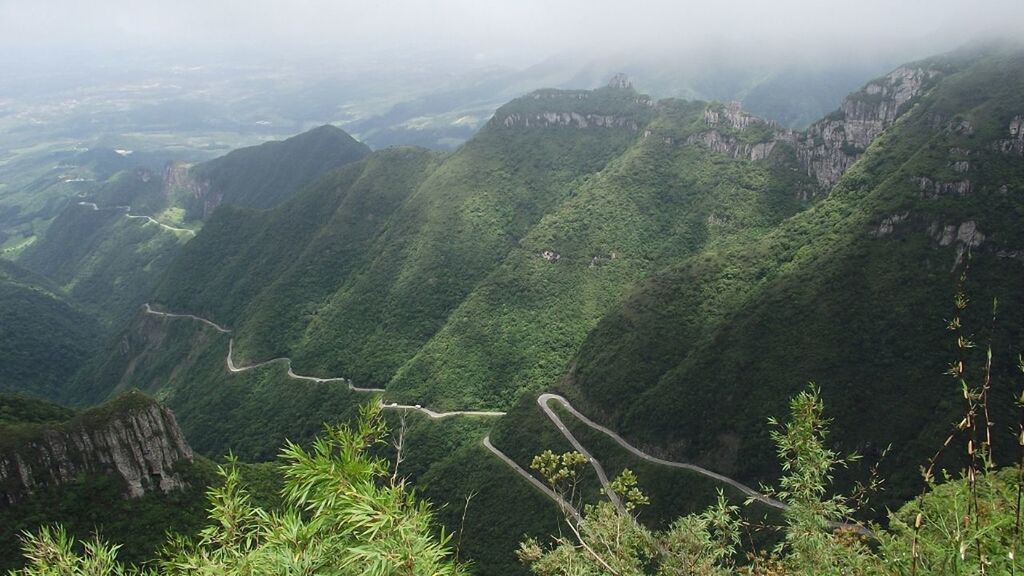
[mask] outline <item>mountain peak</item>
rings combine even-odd
[[[617,73],[611,77],[607,85],[607,87],[615,89],[624,89],[626,90],[633,89],[633,84],[627,75],[623,73]]]

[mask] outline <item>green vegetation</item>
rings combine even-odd
[[[254,502],[236,466],[220,467],[223,485],[209,490],[209,523],[196,537],[172,536],[158,564],[144,573],[179,574],[236,574],[317,573],[374,575],[413,574],[450,575],[467,573],[464,567],[453,558],[449,547],[450,535],[436,531],[429,507],[415,500],[408,485],[389,474],[389,462],[369,455],[369,449],[385,441],[386,428],[376,403],[367,404],[360,417],[352,426],[327,427],[309,451],[290,443],[282,450],[285,508],[280,512],[264,509]],[[44,529],[25,538],[25,552],[30,564],[17,575],[130,573],[117,559],[117,547],[87,543],[81,553],[61,529]]]
[[[206,514],[204,491],[223,484],[215,463],[197,456],[193,461],[178,460],[174,470],[185,484],[185,488],[165,493],[153,490],[138,498],[125,498],[125,484],[116,474],[82,473],[58,485],[39,483],[30,494],[19,494],[15,502],[7,501],[8,486],[1,487],[5,496],[0,505],[0,571],[23,566],[19,537],[25,532],[34,532],[44,525],[61,524],[70,536],[84,540],[99,532],[119,542],[121,559],[134,564],[153,558],[162,546],[166,531],[194,536],[203,525]],[[46,437],[81,428],[92,429],[107,427],[111,422],[137,410],[149,408],[154,401],[139,393],[128,393],[104,404],[80,413],[52,403],[9,395],[0,395],[0,450],[17,453],[27,460],[38,456],[38,447]],[[281,504],[279,494],[282,478],[276,466],[269,464],[238,464],[239,473],[250,487],[255,501],[269,509],[278,509]]]
[[[201,235],[188,248],[157,291],[158,302],[170,309],[197,312],[235,328],[238,355],[245,360],[285,355],[293,357],[298,372],[316,375],[346,375],[362,385],[383,384],[438,330],[450,312],[544,214],[566,198],[583,176],[597,171],[639,137],[629,129],[579,130],[503,128],[494,123],[458,152],[440,162],[435,154],[415,149],[393,149],[375,153],[365,161],[331,175],[288,204],[265,214],[225,211],[212,218]],[[615,100],[606,113],[650,113],[646,105]],[[512,103],[498,114],[515,113],[519,104]]]
[[[126,218],[123,209],[95,210],[88,206],[72,204],[58,215],[42,237],[22,252],[18,263],[46,277],[61,287],[61,292],[103,321],[104,334],[121,325],[142,305],[164,271],[190,236],[171,232],[146,220]]]
[[[903,119],[877,141],[822,202],[789,219],[759,239],[742,239],[713,247],[645,280],[587,336],[561,388],[585,413],[603,413],[612,427],[641,444],[675,447],[674,456],[745,478],[773,477],[776,464],[769,458],[771,441],[759,425],[766,414],[780,413],[796,382],[809,379],[826,383],[821,394],[836,413],[835,430],[843,448],[873,454],[900,438],[886,462],[890,474],[890,505],[913,496],[918,480],[914,472],[957,409],[938,382],[952,353],[939,332],[950,314],[949,296],[964,265],[970,266],[967,290],[978,303],[999,299],[999,318],[992,326],[989,307],[981,303],[968,311],[978,341],[990,341],[1004,355],[1024,347],[1024,266],[998,254],[1024,244],[1021,196],[1001,191],[1024,189],[1019,159],[993,150],[992,140],[1005,137],[1014,110],[1024,109],[1021,95],[1024,58],[1014,53],[983,56],[946,77]],[[923,195],[915,178],[925,175],[940,182],[970,178],[971,192],[964,197]],[[954,232],[971,221],[987,239],[969,250],[965,238],[943,242],[936,230],[951,225]],[[965,176],[952,172],[950,150],[968,149],[973,169]],[[961,116],[975,126],[973,136],[935,127],[935,117],[955,124]],[[894,215],[898,221],[889,232],[881,232],[883,222]]]
[[[195,534],[204,524],[206,503],[203,496],[207,486],[217,483],[216,466],[208,460],[198,459],[191,463],[183,462],[175,469],[190,484],[187,489],[168,493],[152,492],[135,499],[124,499],[123,488],[117,478],[100,475],[83,475],[59,486],[46,487],[14,505],[0,508],[0,569],[6,570],[22,566],[24,562],[19,553],[21,547],[20,536],[25,532],[35,532],[42,526],[60,523],[72,537],[84,540],[98,533],[121,544],[120,559],[130,563],[140,563],[155,556],[162,545],[166,531],[184,534]]]
[[[252,208],[269,208],[282,203],[303,187],[332,170],[365,157],[371,150],[337,127],[325,125],[283,141],[268,142],[261,145],[236,150],[224,156],[193,167],[190,174],[204,189],[203,197],[183,197],[188,219],[204,219],[209,215],[207,201],[216,197],[217,202]]]
[[[734,234],[757,235],[802,207],[788,190],[806,185],[788,154],[763,162],[729,160],[698,146],[672,145],[703,129],[703,103],[663,102],[657,108],[631,90],[604,89],[592,92],[542,91],[501,107],[492,123],[456,154],[445,158],[415,149],[387,149],[320,181],[283,207],[264,213],[222,209],[189,246],[158,288],[157,299],[166,309],[195,312],[234,329],[238,358],[249,361],[289,355],[301,374],[349,376],[365,387],[388,384],[398,397],[442,407],[493,407],[510,404],[521,392],[538,390],[556,378],[587,333],[633,284],[653,270]],[[503,120],[537,113],[569,113],[625,119],[637,127],[506,126]],[[764,140],[764,126],[736,136]],[[559,254],[557,262],[541,257],[546,250]]]
[[[19,395],[7,394],[0,394],[0,426],[6,426],[20,424],[42,424],[63,422],[74,415],[74,410],[49,402]]]
[[[723,120],[711,135],[703,112],[716,104],[663,101],[653,105],[630,90],[541,91],[508,104],[465,146],[447,157],[416,148],[385,149],[323,177],[275,209],[260,211],[227,206],[218,210],[160,281],[154,302],[165,310],[200,315],[233,329],[230,337],[188,320],[137,315],[114,348],[77,375],[67,397],[82,404],[136,386],[168,401],[199,451],[213,455],[234,447],[244,458],[267,459],[284,438],[307,442],[322,422],[350,415],[358,399],[342,382],[315,383],[287,378],[282,363],[234,375],[224,370],[228,338],[233,338],[236,365],[288,356],[300,375],[352,378],[357,386],[386,386],[386,397],[436,408],[511,409],[491,433],[495,443],[524,467],[531,455],[564,443],[536,411],[535,393],[555,387],[587,414],[666,458],[694,462],[751,484],[781,475],[763,419],[783,412],[801,381],[824,381],[821,396],[835,412],[836,451],[860,451],[871,464],[898,438],[881,467],[890,487],[867,514],[877,518],[920,493],[916,470],[961,411],[947,387],[937,383],[955,350],[938,333],[952,313],[947,299],[964,267],[971,267],[965,288],[979,304],[963,312],[977,342],[991,342],[998,358],[1024,349],[1024,279],[1020,157],[1001,151],[1011,119],[1024,110],[1024,55],[1018,51],[991,50],[940,57],[925,64],[942,72],[830,191],[819,190],[800,163],[799,141],[762,123],[738,131]],[[464,508],[478,529],[466,547],[514,573],[496,532],[495,494],[529,487],[488,455],[472,438],[482,430],[453,428],[437,437],[419,431],[440,460],[411,468],[431,496],[448,503],[441,516],[450,529]],[[535,494],[521,498],[514,538],[541,531],[546,508]],[[678,477],[639,475],[653,502],[672,501]],[[695,512],[713,500],[709,485],[678,498],[679,514]],[[595,444],[616,471],[637,466],[614,446]],[[482,485],[492,492],[481,512],[458,502]],[[564,121],[574,113],[615,118],[612,128]],[[745,146],[777,139],[769,156],[752,162]],[[862,469],[836,472],[840,489],[861,478]],[[1010,402],[997,402],[994,421],[1010,421]],[[650,520],[655,529],[670,527],[671,516],[654,513]],[[995,324],[987,302],[1000,301]],[[991,394],[1005,400],[1012,392],[1002,387]],[[581,484],[594,498],[593,478]]]
[[[33,243],[18,248],[18,263],[54,281],[62,292],[100,318],[107,329],[119,328],[151,295],[158,281],[193,234],[187,230],[221,203],[264,209],[282,202],[309,183],[333,169],[364,157],[370,150],[336,127],[324,126],[285,140],[237,150],[223,157],[188,168],[171,164],[160,174],[142,166],[108,174],[65,203],[44,232],[33,237]],[[181,230],[171,230],[139,216],[145,215]],[[126,163],[111,161],[115,167]],[[123,157],[108,150],[116,158]]]
[[[509,406],[520,394],[536,392],[557,379],[590,330],[621,299],[628,289],[651,271],[733,236],[756,237],[802,206],[789,192],[802,182],[791,159],[782,155],[764,163],[729,159],[699,146],[679,146],[664,140],[679,142],[703,128],[703,103],[662,102],[659,118],[649,125],[650,134],[596,174],[578,183],[566,200],[534,226],[491,274],[449,315],[446,324],[394,377],[388,387],[402,398],[436,406]],[[546,250],[559,254],[554,262],[542,256]]]
[[[849,524],[857,498],[834,493],[831,483],[837,468],[845,465],[844,458],[826,446],[829,425],[817,387],[812,386],[792,399],[788,424],[773,423],[772,438],[784,470],[776,496],[787,505],[781,540],[772,548],[752,549],[743,540],[752,526],[742,520],[739,507],[728,503],[724,496],[703,511],[682,516],[662,530],[650,530],[637,521],[637,513],[649,502],[637,485],[637,477],[626,468],[610,486],[625,504],[620,510],[609,501],[587,506],[583,520],[566,519],[568,531],[549,544],[531,538],[522,542],[517,555],[539,576],[677,574],[727,575],[732,574],[783,575],[841,574],[880,575],[1012,574],[1024,564],[1019,558],[1022,468],[997,472],[988,464],[970,467],[963,478],[929,485],[929,491],[891,515],[889,528]],[[579,469],[587,463],[582,454],[571,452],[559,456],[547,451],[534,459],[534,466],[553,488],[569,497]],[[982,418],[983,386],[969,386],[968,418]],[[980,443],[982,459],[990,446]],[[987,420],[969,431],[976,434]]]
[[[47,281],[7,263],[1,263],[0,268],[0,327],[0,392],[18,392],[44,398],[55,398],[62,387],[85,362],[88,358],[100,351],[102,343],[96,339],[100,327],[94,319],[54,291]]]

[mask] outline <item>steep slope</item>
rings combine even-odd
[[[22,566],[25,560],[20,551],[20,535],[58,523],[80,540],[99,534],[122,546],[118,557],[134,563],[153,559],[165,542],[166,531],[193,536],[206,522],[207,488],[220,483],[214,463],[193,455],[169,409],[134,391],[101,406],[79,413],[58,405],[0,393],[0,569],[5,570]],[[240,471],[259,502],[273,506],[277,499],[272,495],[281,486],[278,472],[266,466],[241,465]]]
[[[974,303],[966,320],[978,342],[993,341],[1001,377],[1024,341],[1024,241],[1021,220],[1024,55],[1017,51],[958,53],[902,67],[852,95],[839,112],[796,134],[758,120],[730,105],[650,101],[624,86],[593,91],[540,91],[503,107],[473,141],[446,158],[413,149],[384,150],[329,176],[278,208],[265,213],[229,207],[218,211],[162,282],[154,303],[163,310],[203,316],[232,331],[228,335],[193,319],[139,314],[114,350],[75,381],[79,401],[135,385],[165,396],[202,452],[244,446],[245,455],[263,458],[281,435],[304,438],[323,420],[343,416],[361,399],[338,376],[352,377],[357,386],[386,386],[385,397],[438,408],[512,408],[491,434],[492,443],[525,468],[530,456],[560,441],[534,403],[537,391],[555,385],[584,413],[614,429],[650,454],[694,463],[752,483],[775,473],[766,417],[784,414],[786,400],[809,379],[821,383],[840,447],[877,455],[878,447],[900,441],[888,462],[893,501],[914,491],[915,471],[934,448],[959,407],[955,386],[941,375],[957,354],[945,329],[959,275],[969,263],[967,290]],[[502,468],[471,466],[470,459],[493,456],[476,446],[456,450],[425,477],[433,494],[446,494],[441,470],[474,469],[473,483],[523,481]],[[237,373],[228,371],[285,355],[295,373],[333,379],[321,382],[289,375],[284,361]],[[657,481],[655,497],[667,501],[678,489],[679,478]],[[996,331],[988,330],[992,297],[1000,300]],[[700,505],[704,493],[685,497],[686,505]]]
[[[27,248],[18,260],[19,264],[44,276],[59,286],[62,293],[90,310],[96,317],[101,318],[106,330],[118,326],[138,308],[153,289],[161,274],[171,263],[183,244],[191,238],[192,232],[169,230],[144,218],[129,218],[121,207],[99,208],[93,203],[75,203],[67,207],[51,224],[42,238]]]
[[[15,391],[47,398],[55,397],[58,391],[89,358],[100,350],[102,343],[95,338],[100,324],[92,317],[67,301],[46,281],[9,263],[0,262],[0,340],[0,391]]]
[[[714,104],[661,101],[655,107],[656,117],[645,130],[642,138],[597,174],[581,182],[565,202],[548,212],[450,316],[443,329],[400,370],[387,388],[399,397],[441,407],[509,407],[521,393],[535,392],[556,380],[590,328],[623,297],[628,288],[653,270],[735,235],[756,236],[806,205],[793,190],[813,188],[813,182],[801,176],[792,147],[774,145],[786,133],[740,111]]]
[[[784,413],[785,401],[809,379],[821,384],[840,446],[870,452],[894,442],[890,498],[906,497],[920,465],[941,442],[941,435],[959,411],[957,385],[943,374],[957,355],[954,336],[945,331],[959,275],[968,268],[966,290],[973,303],[966,318],[969,333],[983,346],[992,338],[998,376],[1005,376],[1024,342],[1024,264],[1021,260],[1024,177],[1019,126],[1024,107],[1024,55],[1017,51],[957,54],[923,63],[922,67],[944,71],[900,120],[871,144],[823,202],[789,220],[759,240],[734,242],[710,249],[647,280],[589,335],[562,387],[591,413],[603,414],[606,423],[643,443],[742,477],[765,477],[773,467],[764,418]],[[994,330],[990,329],[993,298],[1000,300]],[[970,366],[977,369],[984,360],[972,354]],[[1004,386],[999,406],[1010,406]]]
[[[311,305],[333,291],[332,278],[342,281],[373,255],[363,247],[383,232],[393,212],[440,160],[437,154],[422,149],[398,148],[377,152],[365,160],[331,174],[279,210],[264,212],[226,206],[220,209],[194,241],[190,242],[162,288],[168,290],[177,282],[182,294],[195,299],[195,312],[209,314],[205,301],[218,304],[214,317],[243,313],[266,290],[269,305],[259,307],[259,321],[269,323],[269,335],[289,333],[289,323],[276,320],[277,316],[291,322],[305,320]],[[98,401],[112,392],[137,387],[160,395],[177,411],[182,426],[198,450],[208,454],[223,454],[230,449],[249,458],[268,459],[274,456],[285,439],[308,439],[319,430],[322,422],[342,419],[365,397],[351,394],[345,382],[321,383],[289,379],[283,366],[232,374],[224,368],[230,337],[199,323],[139,313],[114,348],[83,371],[69,387],[66,398],[82,403]],[[238,354],[236,341],[235,362],[242,367],[248,363]],[[296,371],[311,373],[297,365]]]
[[[141,155],[123,155],[110,148],[83,149],[76,146],[70,149],[36,154],[29,151],[23,156],[16,153],[14,158],[8,158],[0,168],[0,249],[0,255],[8,259],[18,254],[20,248],[28,245],[44,233],[50,222],[78,195],[91,193],[117,173],[154,162],[155,158]],[[48,149],[45,143],[39,148]]]
[[[40,238],[21,253],[17,262],[57,282],[67,295],[94,311],[110,327],[120,327],[143,303],[184,244],[194,237],[203,220],[222,203],[258,208],[270,207],[287,199],[305,185],[333,169],[364,157],[370,150],[336,127],[324,126],[285,140],[237,150],[221,158],[193,166],[170,162],[161,175],[143,167],[120,172],[94,187],[93,191],[66,206]]]
[[[71,481],[80,474],[103,474],[116,476],[123,484],[125,497],[138,498],[151,491],[167,492],[182,489],[186,483],[173,469],[179,460],[191,461],[192,453],[170,411],[135,391],[99,408],[92,409],[57,426],[20,421],[4,429],[0,471],[0,506],[14,506],[35,492]]]
[[[157,293],[157,301],[169,309],[197,311],[236,329],[236,351],[242,359],[289,355],[304,374],[344,374],[367,386],[382,385],[438,330],[454,307],[494,268],[541,217],[571,195],[584,177],[599,170],[637,140],[653,112],[650,102],[630,89],[608,88],[593,92],[544,91],[507,105],[491,124],[463,148],[436,165],[406,168],[398,156],[416,156],[412,151],[383,151],[366,159],[364,176],[352,170],[343,173],[353,190],[370,198],[342,205],[334,222],[329,219],[335,208],[314,205],[341,197],[325,194],[337,185],[328,183],[262,219],[238,211],[213,220],[170,272]],[[290,307],[287,316],[270,312],[269,307]],[[366,212],[380,202],[383,213]]]
[[[295,192],[331,170],[363,158],[370,153],[369,147],[359,142],[337,127],[325,125],[288,139],[236,150],[222,157],[192,167],[185,182],[175,182],[185,186],[183,201],[188,219],[206,219],[219,204],[228,204],[252,208],[269,208],[284,202]]]

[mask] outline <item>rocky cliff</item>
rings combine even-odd
[[[782,130],[776,125],[742,111],[737,103],[708,106],[704,119],[708,130],[692,136],[687,143],[700,143],[716,151],[736,158],[765,159],[778,141],[789,142],[795,148],[798,160],[808,176],[812,176],[826,193],[861,156],[870,144],[912,106],[915,99],[933,85],[941,72],[927,66],[903,66],[883,77],[868,83],[865,87],[847,97],[838,110],[809,127],[804,133]],[[760,142],[744,142],[732,136],[756,127],[768,128],[771,133]],[[1004,150],[1012,153],[1018,145],[1021,130],[1019,122],[1010,125],[1010,139],[1001,143]]]
[[[748,159],[752,161],[764,160],[770,155],[777,141],[785,138],[790,134],[780,129],[775,123],[761,119],[742,110],[738,102],[732,102],[726,105],[711,103],[705,109],[703,115],[704,130],[690,135],[685,139],[685,143],[705,146],[715,152],[736,159]]]
[[[839,110],[809,127],[807,132],[792,135],[799,160],[809,176],[813,176],[825,190],[830,189],[851,165],[855,163],[874,139],[890,126],[912,106],[914,99],[930,87],[941,73],[937,70],[926,66],[911,66],[899,67],[887,75],[869,83],[862,89],[846,98]]]
[[[188,218],[205,220],[223,201],[223,193],[210,193],[210,181],[193,174],[191,164],[180,162],[169,162],[164,170],[163,188],[165,196],[176,198],[180,204],[185,207]]]
[[[545,89],[535,91],[504,106],[497,111],[491,121],[492,126],[504,128],[541,128],[560,127],[582,129],[612,128],[639,131],[650,120],[655,103],[649,96],[638,94],[624,75],[616,75],[607,86],[596,90],[567,90]]]
[[[125,498],[134,498],[155,490],[167,492],[183,488],[186,484],[174,469],[176,462],[193,459],[193,452],[186,442],[171,411],[165,407],[137,392],[131,392],[116,400],[57,425],[20,425],[0,429],[3,438],[0,442],[0,506],[12,505],[41,488],[67,483],[83,474],[114,475],[123,481]]]

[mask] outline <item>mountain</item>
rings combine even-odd
[[[297,191],[329,171],[364,157],[370,152],[369,148],[335,126],[325,125],[282,141],[267,142],[258,146],[239,149],[219,158],[196,165],[189,171],[195,196],[185,199],[186,218],[206,219],[221,202],[249,208],[270,208],[284,201]]]
[[[80,367],[101,349],[102,342],[95,339],[100,327],[93,317],[69,301],[47,280],[7,262],[0,262],[0,333],[0,391],[15,391],[42,397],[54,397]]]
[[[641,445],[662,447],[666,454],[744,478],[763,478],[772,475],[772,450],[764,418],[784,414],[786,400],[809,380],[819,383],[831,415],[836,445],[873,456],[892,442],[887,464],[888,498],[898,501],[915,493],[918,467],[938,446],[950,423],[960,412],[958,383],[943,374],[958,357],[955,335],[946,331],[961,273],[971,304],[962,321],[980,348],[992,344],[996,381],[1006,381],[1024,344],[1024,231],[1022,227],[1024,176],[1020,144],[1024,58],[1018,51],[956,53],[906,66],[849,98],[840,112],[816,124],[799,140],[810,152],[808,166],[823,184],[837,180],[826,198],[760,237],[725,243],[662,270],[640,283],[587,337],[558,386],[578,406]],[[1012,390],[998,389],[999,420],[1010,420]],[[985,354],[967,355],[971,378],[979,378]]]
[[[168,163],[162,174],[143,167],[114,173],[91,193],[68,203],[38,239],[19,254],[18,263],[56,282],[68,296],[91,310],[109,328],[118,327],[143,303],[184,244],[194,237],[202,222],[222,203],[254,208],[267,208],[293,195],[306,184],[331,170],[366,155],[370,150],[334,126],[323,126],[289,139],[236,150],[223,157],[193,166],[176,162]]]
[[[758,118],[731,104],[649,99],[620,78],[598,90],[539,90],[506,104],[467,144],[448,156],[410,147],[381,150],[323,177],[277,207],[262,211],[226,206],[216,211],[163,276],[148,309],[138,313],[113,347],[75,377],[66,398],[91,403],[135,386],[166,399],[199,452],[267,459],[285,437],[308,441],[324,420],[344,419],[378,387],[386,400],[442,409],[508,410],[490,430],[490,442],[524,470],[543,449],[570,449],[535,401],[542,390],[561,391],[577,409],[650,453],[698,464],[752,484],[777,476],[767,418],[785,414],[787,400],[809,380],[820,383],[838,447],[875,457],[893,442],[886,470],[892,503],[918,491],[917,468],[933,453],[960,409],[957,385],[942,375],[960,353],[946,328],[960,284],[972,302],[962,320],[981,347],[991,341],[1000,382],[1024,344],[1024,232],[1020,227],[1024,181],[1024,53],[1003,46],[962,51],[902,66],[851,94],[836,111],[798,132]],[[413,438],[439,455],[414,471],[429,494],[452,505],[476,487],[490,487],[467,518],[475,536],[466,548],[514,572],[511,549],[522,533],[542,531],[538,501],[514,470],[480,444],[481,424],[430,432],[428,419]],[[685,513],[713,499],[715,485],[686,472],[661,472],[647,463],[652,498]],[[491,532],[504,494],[518,505],[517,534]],[[606,440],[595,452],[619,469],[637,460]],[[1000,406],[1011,406],[1008,389],[1000,388]],[[972,371],[985,363],[968,350]],[[990,302],[999,299],[994,325]]]
[[[5,570],[22,564],[18,550],[22,530],[36,531],[40,525],[61,521],[73,535],[89,537],[97,530],[124,543],[127,557],[136,562],[152,556],[165,528],[187,533],[196,531],[204,519],[203,491],[215,475],[210,463],[193,463],[192,452],[182,436],[170,411],[140,394],[130,393],[99,407],[77,414],[61,406],[0,393],[0,522],[0,564]]]
[[[3,454],[0,458],[0,483],[3,487],[0,502],[5,507],[16,505],[36,492],[71,481],[81,474],[97,474],[114,475],[124,484],[124,497],[137,498],[153,491],[169,492],[185,488],[185,481],[173,470],[179,460],[191,461],[192,453],[170,411],[138,393],[130,393],[100,408],[93,409],[58,425],[30,422],[23,418],[16,419],[4,432]],[[6,401],[16,408],[25,408],[26,404]]]
[[[582,179],[598,171],[638,138],[652,111],[649,102],[630,90],[606,89],[595,93],[547,91],[511,104],[497,116],[529,123],[528,113],[541,120],[540,130],[495,120],[462,149],[438,162],[433,153],[414,149],[387,149],[338,174],[344,183],[328,179],[277,210],[260,216],[237,211],[215,218],[183,254],[155,294],[156,301],[168,309],[198,311],[235,329],[236,349],[242,359],[289,355],[305,373],[345,374],[368,386],[385,383],[444,323],[448,315],[550,209],[571,196]],[[542,117],[543,110],[561,110],[569,122],[571,109],[588,128],[563,127]]]

